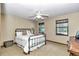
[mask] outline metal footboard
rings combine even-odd
[[[45,35],[38,35],[34,36],[30,36],[29,41],[28,39],[29,44],[28,42],[29,53],[28,51],[29,54],[31,50],[32,51],[46,44],[46,40]]]

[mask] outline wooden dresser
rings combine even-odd
[[[70,40],[68,42],[68,52],[71,54],[69,55],[79,56],[79,40],[74,37],[76,36],[74,36],[70,37]]]

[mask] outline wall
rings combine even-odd
[[[72,13],[64,15],[57,16],[48,18],[47,20],[45,19],[44,23],[45,21],[45,27],[46,39],[52,41],[62,43],[67,44],[67,39],[68,41],[70,36],[74,36],[75,35],[78,30],[79,32],[79,12],[74,12],[76,13]],[[68,18],[69,22],[69,36],[64,36],[56,35],[56,22],[55,24],[56,20],[66,19],[64,18]],[[39,31],[39,30],[38,27],[39,29],[38,23],[40,22],[37,22],[36,25],[36,33],[40,32]]]
[[[2,44],[4,42],[2,41],[13,40],[15,37],[15,29],[18,28],[34,28],[34,23],[33,22],[19,17],[10,15],[2,15],[2,22],[1,20],[2,26],[1,24],[2,28],[2,31],[1,36],[2,34],[1,39]]]
[[[0,15],[0,41],[1,39],[1,13]]]
[[[44,21],[45,23],[45,31],[47,40],[49,40],[62,43],[67,44],[67,40],[69,40],[69,37],[70,36],[73,36],[73,34],[74,36],[79,29],[79,25],[78,27],[79,23],[79,12],[76,12],[74,13],[63,15],[58,16],[49,18],[49,19]],[[18,28],[35,28],[35,32],[38,33],[38,25],[36,25],[40,22],[35,22],[29,21],[25,19],[15,16],[7,15],[1,15],[2,19],[1,17],[2,21],[1,19],[1,24],[2,28],[1,26],[2,31],[0,32],[2,32],[1,35],[1,39],[0,43],[3,43],[3,41],[10,40],[14,39],[15,33],[15,29]],[[54,26],[56,26],[55,22],[57,21],[55,20],[65,19],[66,18],[70,19],[69,20],[69,36],[65,36],[62,36],[56,35],[56,27]]]
[[[0,5],[0,41],[1,39],[1,3]]]
[[[45,21],[45,26],[46,32],[47,40],[49,40],[62,43],[67,44],[67,40],[69,40],[69,37],[70,36],[74,36],[75,35],[78,30],[79,32],[79,12],[75,12],[75,13],[68,14],[59,16],[53,17]],[[67,18],[68,18],[69,21],[69,36],[68,36],[64,36],[56,35],[56,23],[55,25],[56,20],[64,19]]]
[[[39,31],[38,22],[37,21],[34,21],[35,25],[35,34],[39,33],[39,32],[38,29]]]

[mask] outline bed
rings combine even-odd
[[[18,46],[22,48],[24,52],[25,53],[29,54],[30,52],[36,49],[41,47],[46,44],[46,39],[45,34],[34,34],[32,29],[19,28],[15,30],[15,42],[16,42]]]

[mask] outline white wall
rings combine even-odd
[[[70,36],[74,36],[75,35],[78,30],[79,32],[79,12],[75,12],[75,13],[68,14],[59,16],[53,17],[45,21],[46,27],[45,25],[46,29],[47,40],[49,40],[62,43],[67,44],[67,40],[69,40],[69,37]],[[66,19],[64,18],[68,18],[69,21],[69,36],[68,36],[64,36],[56,35],[56,22],[55,24],[56,20]]]
[[[2,27],[1,40],[0,42],[3,43],[5,41],[9,40],[13,40],[15,37],[15,29],[18,28],[34,28],[34,26],[35,26],[33,22],[19,17],[10,15],[2,15],[1,24]]]
[[[1,3],[0,5],[0,41],[1,39]],[[1,44],[0,43],[0,45],[1,45]]]

